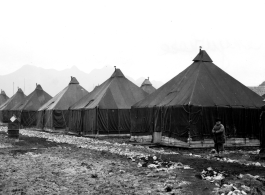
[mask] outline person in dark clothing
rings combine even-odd
[[[213,136],[213,138],[215,146],[214,146],[216,151],[217,151],[218,156],[222,155],[223,151],[224,151],[225,135],[225,129],[223,125],[222,126],[221,121],[218,117],[216,120],[216,124],[214,126],[212,130]]]

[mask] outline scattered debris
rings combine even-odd
[[[220,184],[221,180],[223,180],[225,178],[226,174],[224,172],[216,171],[213,170],[212,167],[208,167],[207,169],[202,171],[201,174],[201,178],[211,182],[219,182]]]
[[[91,174],[91,178],[98,178],[98,176],[95,172],[94,174]]]
[[[254,176],[250,174],[244,174],[246,175],[241,174],[236,177],[238,178],[233,181],[230,181],[230,183],[224,184],[215,190],[217,194],[232,195],[244,195],[248,194],[259,195],[265,194],[265,178],[262,178],[259,176],[258,175]]]
[[[265,167],[265,163],[249,161],[245,160],[249,158],[249,155],[247,154],[251,154],[258,155],[260,151],[261,150],[249,151],[245,151],[243,152],[242,150],[234,151],[225,151],[225,154],[234,153],[244,153],[244,156],[243,154],[242,159],[231,159],[227,157],[220,157],[215,155],[217,154],[215,149],[212,149],[209,154],[210,155],[198,155],[190,153],[184,155],[190,156],[198,158],[204,158],[209,160],[213,160],[225,162],[230,163],[237,163],[242,165],[251,166]],[[263,158],[261,157],[259,156],[259,158]]]
[[[171,192],[173,187],[172,185],[167,185],[165,188],[166,193],[167,192]]]

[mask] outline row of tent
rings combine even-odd
[[[148,78],[142,83],[141,87],[136,86],[124,76],[120,69],[115,69],[115,71],[108,80],[99,86],[98,86],[90,93],[80,85],[76,78],[72,76],[69,85],[60,92],[53,98],[47,93],[42,88],[40,85],[36,85],[36,89],[30,94],[27,97],[19,87],[18,90],[9,100],[3,90],[0,97],[5,96],[5,102],[0,105],[0,122],[8,123],[13,114],[20,118],[22,127],[36,127],[42,129],[51,129],[55,130],[60,129],[70,129],[72,132],[85,134],[89,131],[94,133],[96,116],[94,116],[94,122],[91,118],[87,124],[85,120],[81,122],[81,118],[77,118],[77,114],[82,112],[79,110],[90,109],[100,109],[100,114],[104,112],[105,118],[101,116],[102,121],[104,124],[103,132],[117,132],[122,131],[129,134],[130,128],[130,113],[129,111],[132,105],[139,101],[155,90]],[[116,113],[116,110],[118,110],[116,118],[105,113],[111,112]],[[89,128],[89,130],[83,130],[83,126]],[[122,116],[126,121],[117,118]],[[116,121],[109,120],[107,116]],[[88,116],[92,116],[92,110]],[[119,124],[114,122],[119,120]],[[105,121],[112,121],[109,123]],[[99,123],[100,127],[103,125]]]
[[[18,90],[17,94],[4,103],[0,108],[0,119],[5,122],[14,113],[20,116],[22,125],[27,126],[33,126],[38,128],[61,129],[66,129],[70,132],[84,135],[107,134],[125,134],[129,133],[133,136],[140,136],[151,135],[155,132],[162,132],[163,136],[174,138],[186,141],[190,137],[194,140],[202,140],[212,136],[211,131],[217,117],[221,119],[226,128],[226,133],[228,137],[258,138],[264,141],[264,127],[265,115],[263,115],[263,98],[245,86],[214,64],[206,51],[200,50],[199,54],[194,58],[192,64],[157,90],[150,88],[151,84],[148,78],[144,82],[142,88],[140,88],[127,79],[123,74],[120,69],[116,69],[110,78],[89,93],[79,85],[78,81],[73,76],[68,86],[53,98],[43,94],[37,97],[38,101],[29,100],[33,93],[26,98],[22,91]],[[40,86],[36,86],[36,90],[43,91]],[[31,106],[38,109],[32,110],[26,108]],[[10,107],[9,105],[11,101],[15,102]],[[15,96],[20,96],[16,98],[22,100],[15,100]],[[148,85],[149,89],[145,89]],[[22,101],[23,98],[27,99]]]

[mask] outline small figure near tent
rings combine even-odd
[[[225,136],[225,129],[223,125],[222,126],[221,121],[218,117],[216,120],[216,124],[214,126],[212,130],[214,143],[215,144],[214,146],[218,156],[221,156],[224,150]]]
[[[18,117],[14,114],[12,114],[12,118],[11,116],[10,120],[13,124],[14,121],[20,122],[20,118]]]
[[[20,123],[20,119],[21,118],[17,117],[14,113],[10,119],[10,122],[8,124],[8,137],[11,138],[19,139],[19,133]]]

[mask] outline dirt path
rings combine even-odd
[[[91,150],[77,147],[73,145],[51,142],[43,138],[20,136],[20,141],[12,143],[13,147],[3,148],[0,149],[0,194],[211,194],[214,185],[206,181],[200,180],[195,177],[194,170],[185,170],[177,169],[157,172],[146,167],[137,167],[137,162],[133,162],[124,156],[113,154],[108,152]],[[170,189],[164,190],[167,185],[172,186],[172,190]],[[5,134],[1,134],[2,139]]]
[[[236,175],[243,173],[249,173],[253,175],[260,175],[265,176],[265,167],[260,167],[246,166],[233,163],[222,162],[190,156],[184,151],[178,151],[179,154],[169,154],[172,149],[164,149],[170,152],[165,154],[151,150],[145,147],[118,145],[115,142],[111,144],[102,140],[99,142],[91,140],[87,141],[80,138],[85,145],[64,143],[69,141],[69,137],[66,137],[64,141],[59,140],[60,136],[46,134],[39,137],[32,137],[20,135],[20,142],[11,141],[5,138],[6,132],[0,132],[0,142],[4,147],[0,147],[0,194],[214,194],[215,184],[198,178],[202,170],[211,167],[215,170],[225,171],[230,176],[225,179],[234,179]],[[125,156],[123,151],[156,155],[160,158],[166,161],[180,162],[193,168],[194,169],[168,169],[165,171],[159,171],[147,167],[137,166],[139,161],[133,161]],[[115,151],[115,147],[118,149],[124,147],[120,152]],[[52,138],[39,138],[47,136]]]

